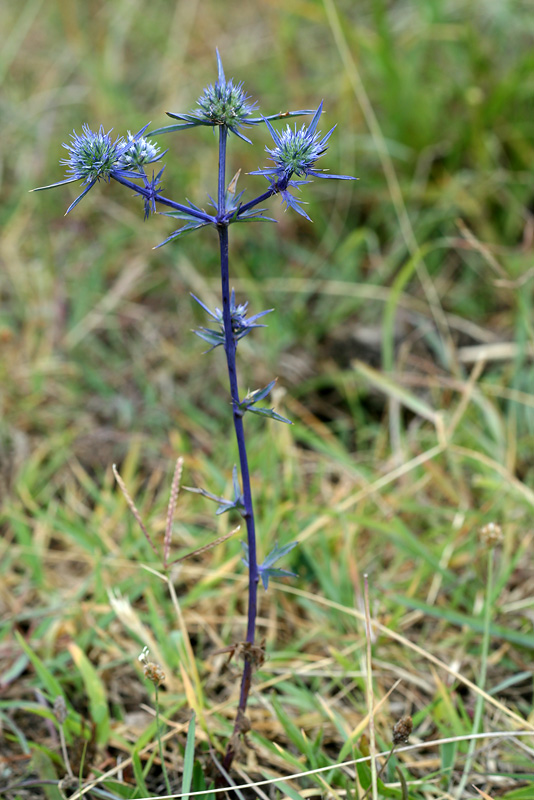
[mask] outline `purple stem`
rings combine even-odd
[[[257,595],[259,576],[257,560],[255,526],[248,461],[245,440],[242,411],[239,407],[239,397],[236,367],[236,343],[233,332],[230,305],[229,265],[228,250],[228,223],[225,219],[225,200],[226,196],[225,173],[227,130],[225,126],[221,126],[219,137],[219,158],[217,227],[220,245],[221,280],[225,349],[233,411],[233,420],[239,455],[244,505],[243,516],[246,522],[247,532],[249,569],[248,616],[246,642],[254,644],[257,609]],[[229,770],[235,754],[232,744],[240,730],[241,721],[246,709],[251,684],[252,666],[250,659],[245,658],[241,684],[240,697],[234,730],[234,736],[230,741],[223,762],[224,769]]]
[[[114,180],[131,189],[136,193],[146,198],[152,197],[158,203],[169,207],[179,211],[185,212],[189,215],[206,222],[216,223],[216,218],[202,211],[197,211],[194,209],[166,198],[158,193],[152,194],[150,190],[118,175],[113,175]]]
[[[268,199],[272,196],[277,193],[279,187],[275,186],[271,186],[268,190],[256,198],[240,206],[238,216],[244,212],[263,202]]]

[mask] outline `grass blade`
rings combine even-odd
[[[195,714],[193,713],[188,729],[184,759],[182,786],[182,792],[184,800],[188,800],[189,794],[191,787],[194,763],[195,743]]]

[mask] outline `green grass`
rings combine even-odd
[[[232,285],[253,311],[274,307],[266,328],[239,344],[240,385],[256,389],[279,376],[276,410],[295,421],[292,427],[246,419],[261,558],[276,540],[301,542],[282,565],[299,575],[262,592],[258,636],[266,640],[267,659],[255,675],[249,713],[252,729],[232,777],[236,784],[273,779],[281,797],[362,797],[372,781],[369,764],[338,766],[368,753],[367,689],[372,678],[377,748],[389,752],[392,726],[405,713],[413,714],[415,750],[396,753],[378,779],[378,797],[436,798],[477,796],[473,783],[492,797],[532,797],[532,738],[506,738],[503,732],[533,731],[532,536],[534,417],[532,292],[534,24],[529,4],[318,0],[246,3],[25,2],[0,9],[5,45],[1,50],[0,239],[0,682],[0,790],[13,786],[8,798],[60,797],[57,783],[67,773],[52,705],[59,692],[70,710],[63,728],[72,772],[81,783],[99,778],[98,796],[133,798],[164,793],[151,689],[136,658],[146,643],[167,674],[159,699],[166,763],[173,792],[209,789],[233,727],[240,663],[219,652],[244,638],[246,583],[238,535],[172,571],[177,604],[156,572],[162,567],[140,533],[112,476],[115,462],[147,525],[161,543],[174,460],[184,456],[184,484],[228,495],[237,450],[230,436],[225,368],[219,351],[200,358],[202,343],[189,332],[205,320],[188,293],[218,304],[217,242],[208,230],[153,252],[171,230],[164,216],[141,225],[141,205],[114,186],[96,186],[72,215],[62,216],[75,195],[70,187],[35,195],[28,190],[61,179],[62,142],[84,122],[121,132],[165,124],[164,110],[187,111],[215,74],[215,46],[220,49],[228,77],[241,78],[264,112],[326,103],[324,130],[337,123],[326,160],[332,172],[358,175],[357,185],[318,181],[303,190],[313,225],[272,205],[278,226],[239,227],[231,236]],[[217,151],[210,131],[191,131],[166,140],[165,193],[200,203],[213,191]],[[216,516],[205,498],[181,491],[174,526],[174,558],[228,533],[240,520]],[[265,184],[243,174],[261,166],[268,134],[258,128],[254,147],[232,141],[229,174],[241,167],[249,198]],[[366,677],[362,574],[369,574],[371,613],[374,620],[373,675]],[[502,525],[503,541],[494,552],[492,593],[486,591],[488,554],[478,533],[490,521]],[[468,743],[480,715],[479,731],[504,736]],[[458,739],[433,747],[433,739]]]

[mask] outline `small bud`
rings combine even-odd
[[[68,713],[64,697],[62,695],[58,695],[55,700],[53,708],[54,714],[56,718],[60,725],[63,725],[67,717]]]
[[[126,143],[131,146],[120,156],[119,164],[122,169],[137,169],[158,160],[159,147],[150,140],[142,136],[137,138],[128,131]]]
[[[413,723],[411,715],[405,715],[394,725],[393,729],[392,740],[394,745],[402,744],[406,744],[413,729]]]
[[[502,543],[503,539],[503,534],[501,526],[497,523],[491,522],[481,528],[479,534],[481,542],[488,548],[492,548]]]

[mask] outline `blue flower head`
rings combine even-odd
[[[321,133],[316,130],[323,107],[322,101],[308,126],[304,125],[298,130],[287,125],[285,130],[279,133],[273,128],[268,119],[264,119],[274,141],[274,148],[265,147],[275,165],[249,174],[264,175],[271,180],[271,184],[282,196],[284,201],[301,215],[310,219],[300,206],[300,202],[289,192],[288,187],[297,187],[310,181],[304,180],[291,180],[293,175],[305,179],[309,176],[321,178],[344,180],[356,180],[350,176],[326,174],[324,170],[314,169],[316,161],[328,150],[327,143],[336,126],[332,127],[328,133],[321,138]]]
[[[102,125],[96,134],[85,123],[82,127],[82,133],[81,137],[74,130],[71,136],[72,142],[62,144],[68,152],[70,157],[60,160],[60,164],[67,167],[66,173],[74,180],[82,180],[84,184],[93,184],[101,179],[109,180],[112,172],[117,164],[119,153],[123,148],[125,143],[122,137],[117,138],[113,143],[110,135],[111,131],[106,134]]]
[[[327,151],[327,142],[334,131],[335,126],[321,139],[321,133],[316,131],[323,104],[321,103],[308,127],[304,124],[298,131],[296,125],[293,131],[289,125],[279,134],[267,120],[266,122],[276,147],[266,149],[275,165],[273,168],[261,171],[265,174],[288,179],[294,174],[300,177],[305,177],[310,174],[320,177],[325,177],[321,172],[319,173],[313,169],[315,162]]]
[[[246,142],[251,143],[249,139],[241,132],[240,128],[255,126],[268,120],[292,117],[314,112],[309,110],[286,111],[267,116],[251,117],[252,113],[257,110],[257,103],[250,101],[250,97],[245,93],[242,82],[236,83],[231,79],[226,80],[222,62],[217,49],[218,78],[215,84],[210,84],[203,92],[197,101],[197,108],[188,113],[182,113],[166,112],[169,117],[179,120],[179,123],[155,129],[152,133],[157,134],[181,131],[190,128],[202,126],[218,127],[225,126],[231,132]]]
[[[261,120],[249,118],[258,105],[250,102],[250,97],[245,93],[242,82],[235,84],[232,79],[226,80],[221,58],[217,49],[218,77],[216,82],[206,87],[197,102],[198,108],[188,114],[166,113],[172,118],[182,120],[181,124],[159,129],[155,132],[165,132],[199,126],[226,126],[228,130],[244,140],[250,143],[249,139],[238,130],[244,125],[256,124]]]
[[[243,138],[239,132],[239,127],[245,124],[248,118],[257,107],[257,103],[250,103],[250,98],[244,91],[242,82],[235,84],[232,79],[226,80],[221,59],[217,49],[218,79],[213,85],[209,85],[197,101],[199,108],[192,114],[212,125],[226,125],[231,132]]]

